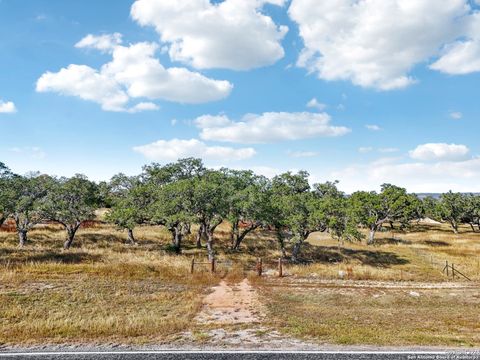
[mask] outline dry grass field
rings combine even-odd
[[[260,326],[278,330],[287,335],[320,343],[339,344],[472,346],[480,346],[480,234],[475,234],[465,227],[456,236],[444,225],[417,225],[409,232],[380,232],[375,246],[349,242],[340,246],[326,234],[313,234],[304,248],[305,265],[286,265],[284,279],[276,278],[275,262],[280,255],[274,237],[267,232],[258,231],[247,238],[240,252],[228,251],[228,225],[221,225],[217,235],[218,258],[231,264],[219,264],[217,274],[209,274],[207,265],[190,275],[190,257],[206,258],[205,249],[197,250],[191,238],[186,240],[183,255],[174,255],[169,249],[170,235],[161,227],[141,227],[136,230],[138,246],[125,245],[126,234],[109,225],[101,224],[81,229],[71,250],[62,250],[63,230],[55,225],[38,226],[30,234],[30,243],[23,249],[17,248],[16,233],[0,231],[0,344],[31,345],[45,343],[84,343],[161,344],[174,342],[182,332],[189,331],[199,335],[197,340],[201,342],[201,334],[212,326],[195,323],[194,318],[201,311],[203,297],[223,279],[232,283],[239,282],[247,275],[264,303],[268,316]],[[474,281],[448,278],[441,271],[446,260],[453,264]],[[259,278],[243,269],[252,267],[259,256],[264,260],[266,276]],[[351,271],[351,279],[339,279],[339,272]]]

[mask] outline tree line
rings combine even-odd
[[[348,196],[337,188],[337,181],[310,185],[307,171],[287,172],[270,179],[247,170],[235,170],[224,168],[216,170],[206,168],[200,159],[188,158],[164,165],[154,163],[144,167],[142,173],[136,176],[116,175],[108,182],[95,183],[82,174],[68,178],[32,173],[25,175],[14,174],[0,161],[0,226],[8,217],[15,222],[19,245],[24,246],[28,241],[28,232],[37,224],[48,221],[55,222],[64,226],[66,234],[64,248],[69,249],[82,222],[95,219],[95,210],[101,207],[108,207],[106,220],[127,231],[128,243],[135,244],[135,227],[142,225],[162,225],[171,233],[171,249],[177,253],[181,252],[183,239],[188,235],[195,236],[197,247],[206,247],[210,258],[215,257],[215,231],[222,222],[227,221],[231,225],[230,236],[232,250],[238,250],[248,234],[260,227],[274,232],[282,255],[287,258],[286,243],[291,244],[291,253],[287,255],[294,261],[298,261],[303,244],[312,232],[327,232],[338,241],[361,241],[364,237],[362,228],[368,229],[367,245],[374,244],[376,232],[387,226],[408,229],[414,221],[427,217],[450,224],[456,234],[461,223],[469,224],[474,231],[480,231],[480,197],[476,195],[449,192],[441,195],[439,199],[428,197],[422,200],[417,195],[408,193],[404,188],[389,184],[382,185],[380,192],[358,191]],[[198,225],[192,235],[192,224]]]

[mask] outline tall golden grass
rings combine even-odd
[[[234,283],[249,275],[259,289],[265,288],[262,280],[278,284],[275,277],[277,260],[281,255],[273,234],[266,231],[256,231],[247,238],[240,251],[229,250],[229,224],[222,224],[217,233],[216,245],[219,261],[227,261],[233,265],[219,264],[217,274],[210,274],[207,266],[198,266],[194,274],[190,274],[190,258],[206,259],[206,249],[196,249],[193,235],[185,240],[183,255],[175,255],[170,250],[170,235],[163,227],[141,226],[134,231],[139,245],[126,245],[126,233],[106,223],[80,229],[71,250],[62,250],[64,231],[54,223],[37,227],[29,233],[30,243],[24,248],[18,248],[16,233],[0,232],[0,344],[23,344],[81,342],[161,343],[170,341],[183,331],[197,329],[193,319],[200,308],[203,296],[222,278]],[[435,282],[453,281],[441,273],[441,264],[447,259],[475,281],[479,281],[480,235],[462,228],[460,234],[455,235],[444,225],[419,225],[407,232],[380,232],[374,247],[359,243],[338,244],[325,233],[312,235],[303,250],[304,265],[285,265],[286,277],[302,288],[302,279],[339,279],[339,273],[351,269],[352,280],[379,280]],[[289,327],[303,321],[302,331],[291,330],[291,334],[322,337],[317,327],[307,331],[312,309],[318,304],[314,300],[311,305],[296,312],[290,320],[272,314],[272,326]],[[289,305],[297,306],[303,299],[270,293],[277,312]],[[356,308],[365,315],[369,310],[354,300],[348,320],[332,317],[331,321],[339,321],[335,328],[350,327]],[[258,257],[263,259],[267,280],[255,279],[252,270]],[[330,337],[325,338],[337,342],[361,341],[369,332],[365,330],[352,340]],[[379,314],[385,309],[396,306],[398,301],[393,298],[375,310]],[[326,303],[333,307],[336,300],[333,294]],[[321,318],[325,317],[325,306],[321,312],[312,312]],[[451,302],[442,302],[443,312]],[[439,321],[449,321],[446,313]],[[424,307],[435,312],[433,304]],[[466,306],[467,314],[475,315]],[[384,324],[378,323],[378,333]]]

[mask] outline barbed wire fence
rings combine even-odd
[[[412,247],[411,249],[418,257],[423,258],[425,262],[430,263],[431,267],[437,269],[448,278],[452,278],[453,281],[456,278],[461,278],[472,282],[471,276],[465,275],[464,264],[456,264],[451,261],[449,263],[448,259],[440,260],[435,256],[431,253],[417,248]],[[477,276],[479,271],[480,266],[479,259],[477,262]],[[394,233],[393,238],[395,240],[402,240],[396,238]]]
[[[285,275],[284,270],[285,265],[288,261],[286,259],[280,258],[274,262],[271,261],[267,262],[261,258],[257,258],[256,262],[254,266],[242,266],[242,271],[254,271],[258,276],[262,276],[266,270],[275,270],[278,277],[282,277]],[[192,257],[190,265],[190,273],[193,274],[197,271],[199,271],[199,266],[203,266],[204,270],[206,265],[211,273],[216,273],[219,269],[219,265],[227,269],[232,269],[235,263],[231,260],[220,260],[215,258],[205,261]]]

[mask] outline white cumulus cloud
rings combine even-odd
[[[173,60],[188,64],[198,69],[217,68],[223,68],[237,70],[245,70],[273,64],[284,56],[284,52],[281,42],[288,30],[287,26],[279,26],[275,24],[272,18],[264,14],[262,10],[265,4],[284,5],[285,0],[226,0],[214,3],[208,0],[177,0],[173,1],[153,0],[137,0],[131,7],[131,17],[143,26],[153,26],[159,34],[162,42],[167,44],[169,56]]]
[[[176,139],[170,140],[159,140],[150,144],[134,147],[133,150],[145,156],[147,159],[157,161],[174,161],[180,158],[193,157],[199,157],[207,161],[231,161],[248,159],[255,155],[256,151],[252,148],[238,148],[215,146],[209,146],[200,140],[194,139],[186,140]]]
[[[316,98],[312,98],[307,104],[307,107],[316,109],[320,111],[322,111],[326,108],[326,104],[320,103]]]
[[[305,44],[297,64],[325,80],[348,80],[359,86],[387,90],[403,88],[417,81],[410,74],[413,67],[439,55],[442,48],[447,45],[455,43],[432,68],[447,72],[462,72],[471,71],[480,66],[478,44],[470,44],[468,39],[453,43],[459,39],[470,35],[473,25],[469,26],[474,15],[467,0],[451,0],[447,1],[429,0],[331,0],[327,1],[309,0],[292,0],[289,10],[290,17],[299,25],[300,34]]]
[[[56,73],[50,72],[45,73],[37,80],[36,89],[37,92],[56,92],[63,95],[79,97],[84,100],[93,101],[102,105],[102,109],[108,111],[124,111],[129,99],[128,95],[114,79],[88,66],[72,64]]]
[[[135,113],[145,111],[154,111],[159,110],[160,107],[157,105],[153,103],[149,102],[142,102],[137,104],[128,110],[130,111],[128,112]]]
[[[410,157],[417,160],[424,161],[460,161],[465,160],[469,153],[469,148],[464,145],[451,144],[443,143],[428,143],[417,146],[414,150],[409,152]]]
[[[239,121],[234,121],[223,115],[216,116],[210,115],[205,115],[200,117],[195,120],[195,124],[201,129],[200,137],[204,140],[212,140],[225,142],[242,143],[269,143],[278,141],[295,140],[318,137],[329,137],[345,135],[351,131],[349,128],[341,126],[334,126],[330,124],[331,120],[330,116],[325,113],[317,113],[301,112],[297,113],[279,112],[268,112],[261,114],[247,114]]]
[[[105,64],[98,70],[85,65],[78,65],[72,64],[56,72],[46,72],[37,80],[36,91],[41,92],[55,92],[65,95],[74,96],[99,103],[103,110],[137,112],[143,110],[155,110],[157,106],[148,102],[141,102],[130,108],[129,104],[132,100],[146,98],[150,100],[164,100],[182,103],[201,103],[223,99],[230,94],[233,87],[228,81],[214,80],[206,77],[199,73],[182,68],[165,68],[155,56],[158,46],[153,43],[142,42],[127,46],[115,45],[111,52],[113,60]]]
[[[89,34],[83,38],[78,42],[75,45],[76,48],[91,48],[99,50],[105,52],[109,52],[113,50],[116,46],[122,44],[122,34],[118,33],[113,33],[115,34],[111,34],[97,35]]]
[[[15,105],[12,101],[5,101],[5,102],[0,99],[0,114],[5,113],[13,113],[17,112],[17,109]]]
[[[477,12],[468,19],[467,30],[462,39],[458,40],[453,43],[447,45],[444,49],[441,57],[429,67],[429,68],[453,75],[462,75],[480,71],[480,13]]]
[[[465,159],[467,160],[453,162],[449,161],[420,162],[405,162],[398,159],[378,160],[365,164],[358,164],[350,166],[334,171],[329,174],[329,178],[338,179],[340,182],[339,186],[343,190],[350,193],[359,190],[379,190],[381,184],[386,183],[395,184],[406,188],[411,192],[445,192],[449,190],[464,192],[480,192],[480,186],[477,180],[480,176],[480,158]]]

